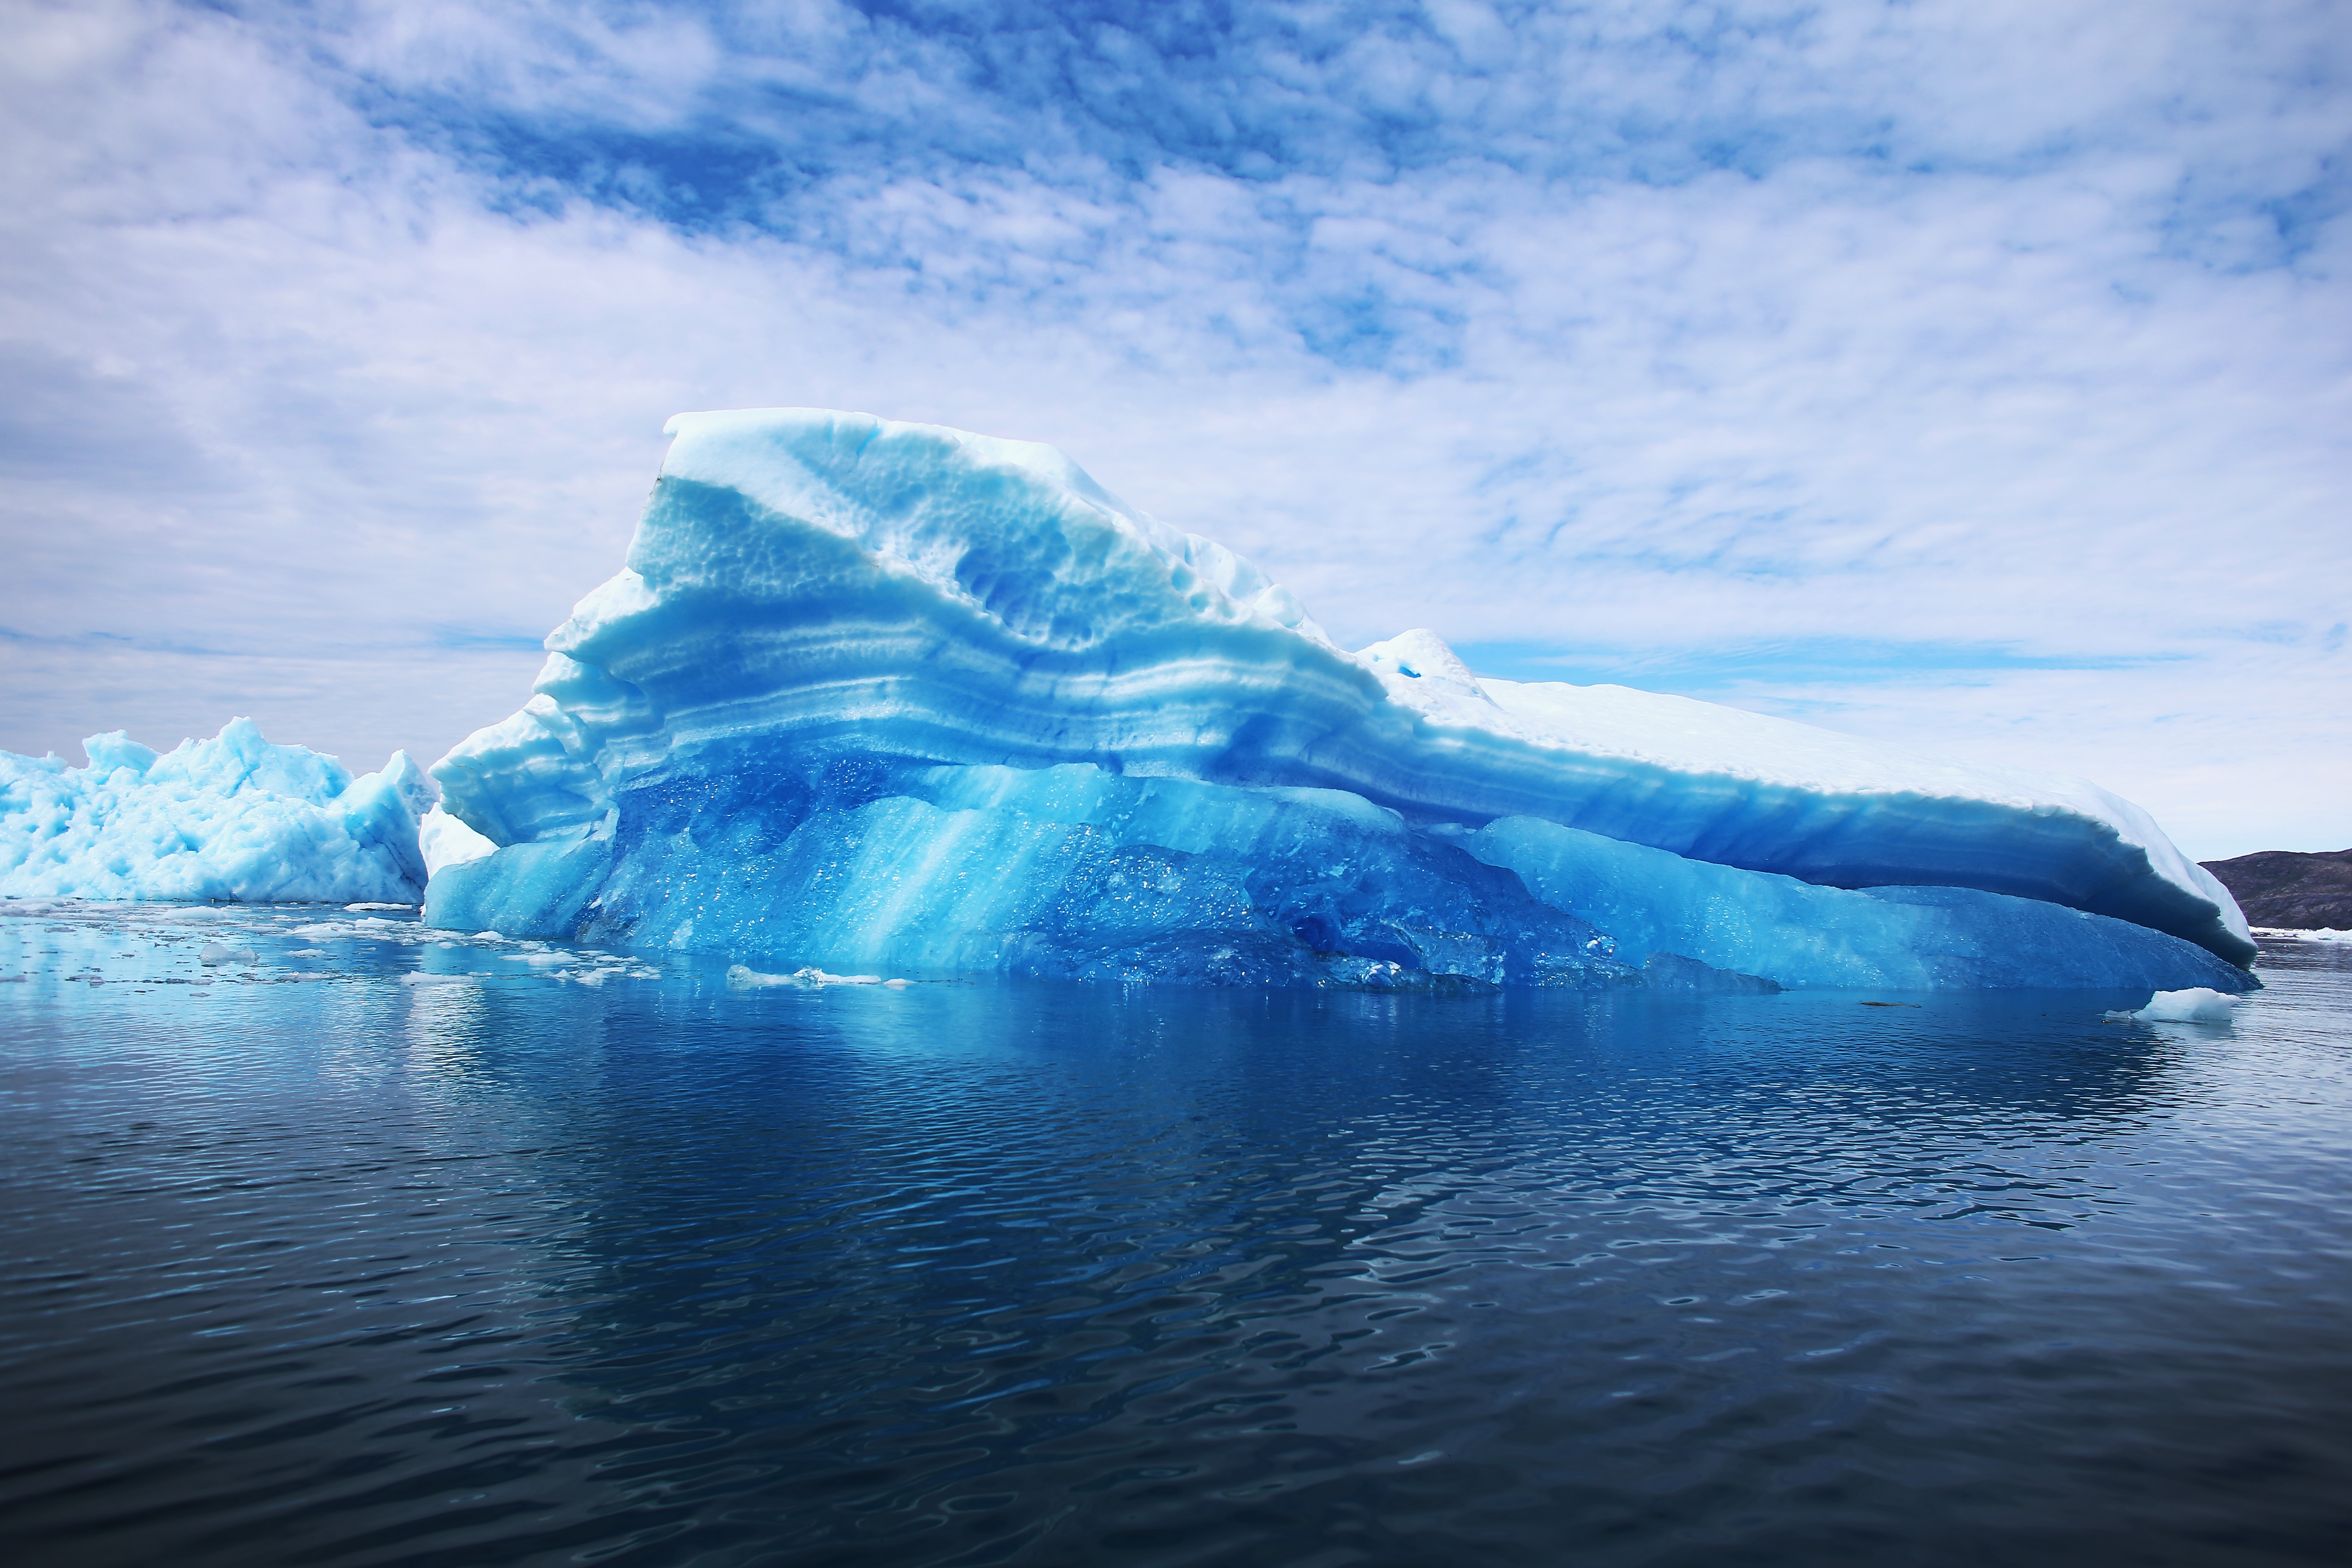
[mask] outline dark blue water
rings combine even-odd
[[[2106,995],[1389,998],[948,986],[731,989],[716,972],[605,964],[302,914],[2,908],[0,982],[0,1516],[12,1564],[1454,1564],[2321,1563],[2352,1555],[2352,953],[2275,947],[2233,1025],[2106,1025]]]

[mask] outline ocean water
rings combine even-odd
[[[1377,997],[957,985],[743,986],[721,971],[500,942],[432,941],[396,911],[88,908],[0,904],[0,1524],[11,1564],[2256,1564],[2352,1560],[2352,952],[2273,943],[2260,991],[2222,1025],[2107,1024],[2110,994]]]

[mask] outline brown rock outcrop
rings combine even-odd
[[[2236,898],[2250,924],[2257,927],[2352,930],[2352,849],[2331,852],[2309,853],[2265,851],[2203,864]]]

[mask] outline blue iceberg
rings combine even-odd
[[[419,847],[419,821],[432,807],[436,788],[405,752],[395,752],[384,770],[354,779],[334,758],[268,742],[250,719],[238,718],[208,741],[189,740],[161,754],[117,731],[85,740],[88,766],[75,769],[53,755],[37,759],[0,752],[0,895],[117,900],[196,900],[415,902],[422,896],[428,872]]]
[[[1480,679],[1432,633],[1415,631],[1350,654],[1247,561],[1130,510],[1051,447],[820,410],[684,415],[625,566],[558,627],[530,701],[435,764],[446,810],[493,851],[439,869],[426,897],[431,923],[719,954],[747,964],[1228,984],[1391,987],[2246,986],[2254,947],[2235,903],[2135,805],[2083,781],[1955,764],[1740,710],[1623,689]]]

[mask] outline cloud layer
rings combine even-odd
[[[1344,639],[1432,626],[1492,673],[1621,681],[1721,699],[1969,757],[2087,773],[2145,802],[2199,855],[2352,843],[2350,297],[2352,65],[2335,6],[2028,5],[383,5],[199,8],[124,4],[13,6],[0,341],[0,516],[13,567],[0,585],[0,747],[41,752],[118,724],[163,744],[239,713],[366,767],[396,743],[430,755],[520,703],[544,630],[615,564],[677,408],[833,405],[1053,442],[1139,506],[1258,557]]]

